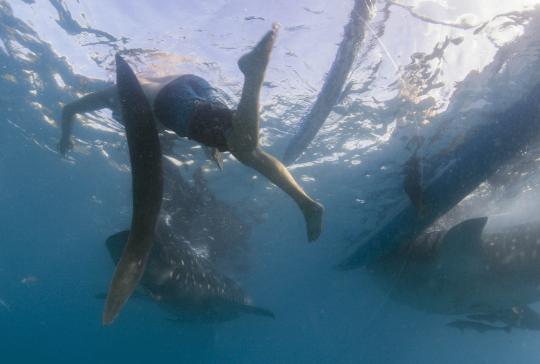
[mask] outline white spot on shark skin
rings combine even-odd
[[[207,259],[208,257],[209,259],[210,253],[208,247],[202,246],[204,247],[199,247],[193,248],[194,254],[201,258]]]

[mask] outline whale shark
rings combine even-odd
[[[188,241],[191,247],[205,256],[216,269],[227,274],[237,274],[245,272],[250,266],[249,254],[251,250],[248,241],[251,230],[250,225],[231,204],[221,200],[216,196],[208,184],[202,168],[197,168],[192,175],[192,182],[188,181],[176,164],[170,159],[166,157],[162,161],[164,184],[164,195],[160,219],[165,219],[169,221],[169,228],[176,238]]]
[[[269,310],[253,306],[250,299],[238,283],[229,277],[229,273],[236,274],[239,270],[237,265],[244,267],[243,263],[248,249],[247,242],[249,227],[238,215],[232,206],[217,199],[207,185],[200,168],[193,173],[193,182],[187,181],[171,158],[164,157],[162,161],[163,175],[163,200],[152,239],[153,243],[143,276],[135,293],[138,298],[145,298],[157,303],[173,315],[172,321],[184,323],[207,323],[227,321],[238,317],[243,314],[249,314],[273,318],[274,314]],[[128,239],[129,231],[122,231],[109,237],[106,242],[107,249],[114,263],[117,264]]]
[[[270,310],[253,306],[250,299],[235,281],[220,273],[213,267],[209,260],[198,255],[188,242],[175,238],[165,221],[161,219],[161,223],[157,228],[153,246],[148,259],[145,271],[141,279],[139,289],[139,296],[145,296],[157,302],[175,316],[175,321],[186,322],[219,322],[231,320],[243,314],[249,314],[274,318],[274,314]],[[105,243],[113,261],[117,264],[128,239],[129,231],[122,231],[109,237]]]
[[[492,232],[484,232],[488,217],[480,217],[464,221],[447,230],[439,230],[423,233],[417,239],[403,245],[398,249],[368,264],[367,268],[371,275],[385,292],[390,292],[390,297],[396,301],[422,311],[439,314],[453,315],[502,312],[540,301],[540,222],[522,224]]]

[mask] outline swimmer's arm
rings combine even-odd
[[[115,85],[104,90],[89,94],[64,106],[62,113],[61,123],[62,133],[59,148],[60,153],[65,154],[72,146],[71,136],[74,118],[76,114],[86,113],[105,108],[113,108],[117,101],[117,90]]]

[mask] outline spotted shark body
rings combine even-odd
[[[370,264],[367,268],[386,292],[391,292],[392,298],[400,302],[421,310],[441,314],[469,314],[477,312],[492,312],[511,308],[517,305],[526,305],[540,300],[540,222],[519,225],[498,232],[482,233],[488,218],[483,217],[465,221],[446,231],[435,231],[422,234],[412,242]]]
[[[193,184],[186,180],[176,165],[167,158],[162,159],[164,188],[163,201],[152,240],[153,244],[147,262],[145,271],[138,287],[138,296],[149,298],[173,314],[173,321],[210,323],[231,320],[245,313],[269,317],[275,317],[271,311],[251,305],[250,299],[238,283],[226,275],[235,272],[234,263],[242,260],[247,248],[246,242],[249,229],[231,206],[218,200],[207,187],[204,178],[199,171],[194,174]],[[107,238],[106,245],[112,259],[117,264],[129,235],[129,231],[122,231]]]
[[[153,248],[148,259],[145,272],[140,282],[140,288],[143,293],[160,304],[175,316],[181,322],[215,322],[231,320],[243,313],[269,317],[275,317],[271,311],[251,305],[250,300],[240,286],[233,280],[221,274],[214,269],[208,260],[199,256],[187,242],[179,241],[164,228],[158,226]],[[113,260],[116,264],[129,235],[129,231],[124,231],[113,235],[107,239],[106,245]]]

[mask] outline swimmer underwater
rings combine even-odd
[[[279,160],[262,150],[259,145],[259,98],[265,72],[278,30],[278,26],[274,25],[252,50],[239,59],[238,66],[244,76],[244,82],[241,97],[236,110],[229,109],[217,96],[216,90],[200,77],[190,74],[154,79],[140,80],[143,91],[151,106],[156,120],[166,128],[175,132],[178,136],[188,138],[214,150],[214,155],[227,151],[231,153],[243,164],[256,170],[280,188],[294,200],[302,212],[306,223],[308,240],[313,242],[320,236],[322,224],[323,206],[308,196],[287,169]],[[72,147],[71,132],[75,115],[105,108],[114,110],[119,108],[117,86],[112,87],[90,94],[64,106],[62,114],[62,133],[59,149],[63,155]]]

